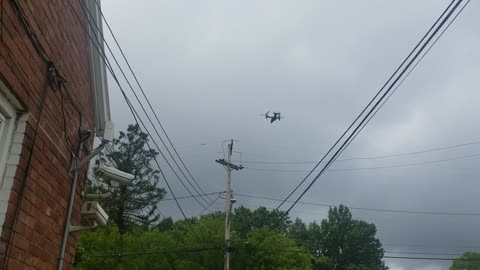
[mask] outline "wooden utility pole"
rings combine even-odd
[[[231,172],[234,170],[238,170],[243,169],[243,166],[239,166],[231,163],[231,158],[233,150],[233,139],[228,146],[228,157],[226,162],[223,158],[215,161],[222,165],[226,168],[227,172],[226,189],[226,197],[225,220],[225,231],[224,254],[224,270],[230,270],[230,219],[232,207],[232,203],[231,180]]]

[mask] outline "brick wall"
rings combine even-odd
[[[13,5],[11,0],[1,0],[4,8],[2,12],[2,35],[0,45],[0,79],[21,105],[19,109],[19,123],[11,150],[11,166],[6,172],[5,179],[9,178],[10,187],[5,184],[0,196],[8,196],[3,207],[5,213],[0,238],[0,270],[9,256],[7,269],[55,269],[59,254],[71,186],[68,172],[70,168],[73,151],[78,146],[79,138],[80,117],[72,102],[61,89],[48,89],[45,104],[34,146],[33,144],[34,132],[42,93],[47,83],[47,65],[34,48]],[[80,105],[85,115],[82,128],[94,129],[94,114],[89,57],[89,39],[81,24],[77,19],[75,12],[83,18],[79,0],[18,0],[19,3],[45,51],[67,82],[67,90]],[[80,174],[73,214],[72,224],[77,225],[80,219],[81,191],[83,190],[86,168]],[[71,269],[75,252],[76,233],[69,237],[64,269]],[[25,183],[25,177],[30,150],[32,157]],[[91,149],[92,139],[87,142],[87,149]],[[19,196],[24,183],[23,197]],[[13,223],[16,211],[18,219]],[[62,103],[65,116],[63,118]],[[73,10],[68,1],[74,6]]]

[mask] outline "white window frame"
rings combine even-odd
[[[0,176],[2,180],[0,184],[3,184],[3,178],[9,154],[9,150],[11,145],[12,140],[12,136],[15,128],[15,122],[17,117],[17,113],[14,106],[10,103],[6,96],[0,91],[0,122],[2,122],[0,125]]]
[[[0,80],[0,115],[2,124],[0,128],[0,234],[1,234],[3,223],[4,223],[9,203],[8,201],[11,194],[15,175],[20,159],[20,155],[23,148],[23,144],[28,114],[23,113],[23,108],[16,98],[11,93],[4,83]]]

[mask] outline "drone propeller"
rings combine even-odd
[[[269,115],[268,115],[270,111],[266,111],[268,112],[265,114],[260,114],[260,116],[265,116],[265,119],[268,119],[269,117]]]

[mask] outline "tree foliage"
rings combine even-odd
[[[308,270],[312,269],[312,256],[296,245],[294,241],[290,239],[284,234],[277,232],[271,233],[261,242],[268,230],[266,226],[262,228],[251,230],[245,239],[237,238],[233,240],[237,247],[233,254],[232,269],[237,270],[264,270],[268,269],[277,270]]]
[[[480,270],[480,253],[471,252],[467,252],[459,259],[463,259],[454,261],[451,267],[450,266],[450,270]]]
[[[379,240],[375,237],[376,233],[376,228],[374,224],[370,224],[366,222],[352,219],[351,211],[346,207],[340,204],[340,206],[329,209],[328,219],[323,220],[321,224],[320,243],[320,254],[330,258],[334,261],[337,270],[359,269],[354,266],[364,266],[372,270],[378,270],[387,269],[382,260],[384,253],[382,246]]]
[[[313,255],[317,257],[314,261],[314,269],[330,269],[341,270],[364,269],[380,270],[387,269],[382,260],[384,252],[380,242],[376,237],[376,228],[374,224],[369,224],[363,221],[353,219],[349,209],[342,205],[329,209],[328,218],[324,220],[319,224],[315,222],[310,223],[308,226],[299,219],[296,219],[289,227],[288,234],[298,245],[303,247]]]
[[[134,175],[133,181],[127,186],[121,187],[114,191],[112,197],[101,200],[101,204],[107,212],[110,218],[118,225],[120,233],[125,233],[135,224],[140,225],[146,228],[157,222],[160,218],[157,208],[160,201],[166,194],[165,190],[159,187],[159,171],[152,168],[151,163],[159,153],[152,149],[147,149],[148,135],[140,130],[139,125],[129,125],[126,132],[120,132],[120,136],[113,141],[113,150],[108,152],[96,162],[96,168],[103,162],[107,162],[112,166],[122,171]],[[94,189],[98,192],[108,192],[112,190],[108,185],[108,180],[97,175],[97,184]]]
[[[287,215],[284,212],[275,210],[270,211],[264,207],[261,207],[254,210],[253,211],[248,208],[242,206],[235,209],[234,214],[232,220],[233,231],[242,237],[246,237],[250,231],[264,227],[269,228],[275,228],[275,230],[282,233],[286,233],[291,222]]]
[[[78,244],[75,269],[82,270],[125,269],[138,270],[174,269],[181,270],[223,270],[223,231],[224,225],[223,214],[217,213],[203,216],[190,222],[176,221],[170,229],[161,228],[148,229],[134,228],[121,236],[116,225],[112,222],[106,227],[100,228],[95,231],[81,234]],[[251,230],[245,239],[233,234],[232,245],[232,270],[239,270],[310,270],[312,258],[311,254],[294,252],[286,253],[278,252],[278,250],[302,251],[295,243],[284,234],[276,233],[271,234],[257,249],[252,248],[266,232],[266,228]],[[187,250],[209,248],[213,247],[218,249],[198,252],[181,252]],[[123,250],[118,246],[123,242]],[[124,254],[121,256],[115,256],[111,254]]]
[[[233,213],[232,250],[232,270],[360,270],[379,270],[388,269],[382,261],[383,251],[379,240],[375,238],[376,230],[375,225],[353,219],[349,209],[344,206],[330,209],[328,217],[319,224],[314,222],[307,225],[298,218],[293,222],[281,212],[272,211],[262,208],[253,211],[242,206]],[[195,218],[174,221],[171,217],[163,220],[154,228],[148,228],[132,225],[123,236],[113,221],[108,227],[81,234],[77,250],[76,269],[139,269],[172,269],[183,270],[198,269],[219,270],[223,269],[224,213],[218,212]],[[280,229],[271,231],[272,225],[278,222]],[[199,252],[185,252],[193,249],[199,249]],[[112,256],[112,254],[122,254],[122,256]]]

